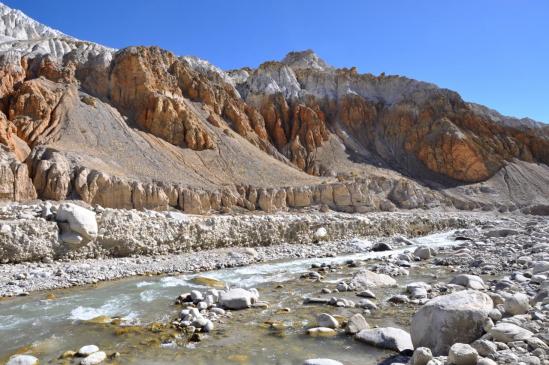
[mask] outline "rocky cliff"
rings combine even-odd
[[[181,209],[192,214],[243,209],[271,211],[312,206],[354,212],[442,206],[464,209],[531,209],[549,204],[549,127],[531,120],[506,117],[483,106],[464,102],[457,93],[433,85],[399,76],[361,74],[354,68],[336,70],[311,51],[289,53],[283,60],[265,62],[256,69],[246,68],[226,72],[196,57],[180,57],[156,47],[134,47],[116,50],[76,39],[38,23],[19,12],[0,4],[0,88],[1,198],[10,200],[51,199],[81,199],[89,203],[118,208]]]

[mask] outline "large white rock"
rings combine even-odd
[[[413,350],[412,340],[409,333],[399,328],[385,327],[386,328],[365,329],[356,334],[355,338],[360,341],[373,346],[381,348],[388,349],[400,352],[406,350]]]
[[[15,356],[11,356],[6,365],[36,365],[40,362],[39,361],[36,357],[29,355],[13,355]]]
[[[485,285],[483,279],[478,276],[474,275],[465,274],[461,274],[451,278],[453,279],[449,282],[452,284],[460,285],[465,287],[469,289],[480,290],[484,289]]]
[[[517,325],[511,323],[505,322],[498,322],[495,326],[491,328],[489,333],[493,337],[494,341],[502,342],[506,343],[516,341],[520,341],[525,340],[533,336],[533,333]]]
[[[448,358],[449,363],[455,365],[476,365],[479,356],[477,352],[474,348],[467,344],[459,343],[455,343],[457,344],[452,345],[449,351]]]
[[[257,301],[258,297],[256,293],[240,288],[234,288],[227,291],[221,292],[220,297],[220,303],[222,307],[229,309],[242,309],[249,308],[253,303]]]
[[[397,284],[395,279],[385,274],[376,273],[372,271],[366,270],[360,270],[355,274],[351,280],[350,284],[356,289],[361,288],[367,289],[368,288],[381,287],[396,286]]]
[[[482,335],[484,323],[493,307],[492,299],[487,294],[472,290],[465,290],[434,298],[429,301],[413,316],[411,326],[411,335],[414,346],[430,348],[435,356],[446,355],[451,345],[457,342],[466,343],[471,343]]]
[[[59,206],[56,217],[57,222],[67,222],[71,230],[88,240],[91,240],[97,236],[98,229],[95,212],[71,203],[64,203]]]

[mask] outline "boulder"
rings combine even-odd
[[[465,287],[469,289],[480,290],[484,289],[485,285],[483,279],[475,275],[461,274],[451,278],[453,279],[449,282],[452,284],[460,285]]]
[[[316,241],[319,241],[327,239],[328,235],[326,228],[322,227],[321,227],[317,229],[314,234],[314,237]]]
[[[448,356],[448,360],[449,364],[458,365],[476,365],[478,358],[478,353],[474,348],[467,344],[460,343],[456,343],[450,347]]]
[[[64,203],[59,206],[56,217],[56,221],[61,222],[67,222],[71,231],[80,235],[88,241],[94,239],[97,235],[98,229],[95,212],[71,203]]]
[[[473,290],[465,290],[446,295],[437,297],[430,300],[413,316],[411,326],[411,337],[415,347],[429,347],[435,356],[446,355],[451,345],[457,342],[466,343],[472,342],[481,336],[484,332],[483,327],[488,314],[493,308],[493,303],[489,295]]]
[[[418,347],[420,348],[416,348],[410,361],[410,365],[427,365],[428,362],[433,358],[432,353],[430,349],[425,347]]]
[[[363,315],[359,313],[357,313],[352,316],[349,319],[347,324],[346,331],[349,334],[355,334],[359,332],[364,329],[366,329],[370,327]]]
[[[428,293],[432,288],[429,284],[422,282],[415,282],[407,284],[406,289],[412,299],[422,299],[427,297]]]
[[[505,312],[511,315],[516,315],[523,314],[527,313],[530,308],[529,299],[528,295],[521,293],[515,293],[505,297],[504,306]]]
[[[474,341],[471,345],[477,352],[480,356],[487,357],[493,355],[497,352],[497,346],[494,342],[486,340],[487,339],[479,339],[475,341]]]
[[[367,270],[361,270],[355,273],[350,283],[355,289],[361,288],[365,289],[369,288],[382,287],[396,286],[397,284],[396,280],[389,276],[385,274],[380,274]]]
[[[257,294],[251,291],[245,289],[239,288],[235,288],[227,291],[221,292],[220,297],[220,303],[222,307],[229,309],[240,309],[249,308],[252,304],[256,302],[258,298]]]
[[[336,328],[340,327],[339,326],[339,321],[329,314],[325,313],[321,313],[317,318],[317,323],[319,327]]]
[[[413,350],[413,344],[409,333],[399,328],[385,327],[386,328],[364,329],[356,334],[355,338],[360,341],[373,346],[400,352],[406,350]]]
[[[433,250],[431,248],[424,246],[420,246],[419,248],[418,246],[414,252],[414,256],[415,256],[422,260],[426,260],[430,258],[433,254]]]
[[[372,251],[376,252],[389,251],[393,249],[390,245],[384,242],[377,242],[379,243],[375,243],[372,247]]]
[[[15,356],[11,356],[6,364],[7,365],[37,365],[39,364],[39,360],[35,357],[30,355],[13,355]]]
[[[499,322],[489,332],[495,341],[506,343],[516,341],[522,341],[527,339],[533,336],[533,333],[526,329],[514,324],[506,322]]]

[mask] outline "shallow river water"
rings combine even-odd
[[[196,288],[207,289],[191,282],[194,275],[140,277],[104,283],[89,287],[59,290],[0,301],[0,363],[15,353],[29,353],[39,358],[42,364],[78,364],[77,360],[57,359],[64,351],[77,349],[84,345],[95,344],[108,354],[118,352],[120,356],[104,363],[111,364],[289,364],[301,365],[304,359],[323,357],[337,359],[347,365],[375,364],[392,353],[359,343],[344,334],[328,338],[308,337],[305,329],[314,323],[316,314],[324,312],[347,317],[363,310],[317,305],[303,305],[303,298],[307,296],[334,296],[319,294],[322,287],[333,286],[340,280],[351,276],[353,271],[345,267],[328,274],[323,282],[314,282],[298,278],[303,273],[308,272],[312,263],[341,263],[351,259],[375,258],[414,248],[410,245],[402,249],[378,253],[366,252],[370,244],[366,241],[358,241],[358,245],[363,244],[365,252],[330,258],[305,259],[268,263],[201,273],[198,275],[219,279],[230,285],[259,289],[260,299],[270,302],[270,308],[255,308],[233,312],[232,318],[225,318],[222,323],[216,323],[216,329],[199,342],[187,343],[178,337],[178,332],[162,325],[176,317],[181,308],[172,303],[179,294]],[[371,325],[392,326],[408,329],[410,317],[417,308],[412,305],[397,306],[382,305],[380,309],[366,318]],[[455,244],[451,231],[414,239],[418,245],[446,246]],[[445,275],[443,267],[440,273],[412,270],[410,276],[398,277],[399,284],[418,280],[433,281],[433,274]],[[399,288],[374,290],[381,304],[387,296],[400,292]],[[115,323],[96,323],[99,316],[120,317]],[[337,296],[358,300],[354,293],[338,293]],[[282,308],[291,308],[290,312],[279,311]]]

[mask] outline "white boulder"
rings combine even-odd
[[[93,239],[97,236],[98,228],[95,212],[71,203],[64,203],[59,206],[56,217],[56,221],[68,223],[71,231],[80,235],[88,241]]]
[[[256,292],[255,292],[240,288],[234,288],[227,291],[220,292],[220,302],[221,306],[227,309],[236,309],[234,310],[249,308],[254,303],[258,300],[258,296]]]
[[[414,346],[430,348],[435,356],[446,355],[451,345],[457,342],[464,343],[472,342],[481,336],[484,331],[483,327],[488,314],[493,308],[493,301],[487,294],[472,290],[465,290],[434,298],[429,301],[413,316],[411,326],[411,335]]]
[[[314,234],[314,238],[318,241],[327,239],[328,233],[326,229],[327,228],[321,227],[317,229]]]

